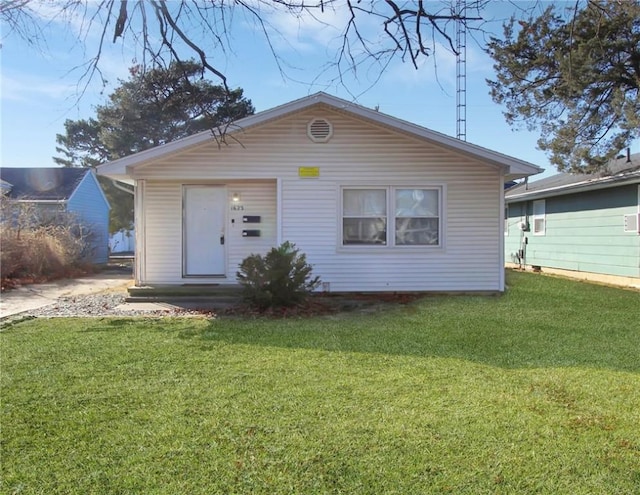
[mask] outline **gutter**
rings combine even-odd
[[[118,181],[114,179],[111,180],[113,186],[117,189],[128,193],[132,195],[135,195],[134,190],[124,186]]]
[[[10,201],[17,203],[34,203],[55,204],[64,204],[68,202],[68,200],[67,199],[63,200],[49,200],[27,199],[13,199],[9,198]]]
[[[555,196],[567,193],[574,193],[593,190],[603,189],[628,183],[640,182],[640,171],[637,171],[623,177],[612,176],[601,179],[592,179],[583,181],[569,185],[564,185],[533,191],[526,191],[519,194],[510,195],[505,197],[506,201],[509,202],[543,196]]]

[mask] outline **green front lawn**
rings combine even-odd
[[[1,334],[1,494],[392,494],[450,493],[459,494],[640,494],[640,293],[529,274],[509,273],[509,292],[501,297],[429,297],[405,307],[367,315],[348,314],[302,320],[86,319],[30,320],[7,327]]]

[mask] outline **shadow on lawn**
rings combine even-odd
[[[512,287],[503,297],[465,296],[427,297],[409,305],[371,314],[343,314],[305,319],[257,319],[213,320],[205,330],[184,337],[201,339],[205,342],[344,352],[450,358],[461,359],[505,368],[582,367],[602,368],[628,372],[640,372],[640,293],[527,274],[513,274],[509,277]]]

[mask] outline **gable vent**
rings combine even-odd
[[[308,123],[307,129],[307,133],[309,138],[314,142],[323,143],[328,142],[332,135],[333,131],[332,124],[328,121],[324,119],[315,119]]]

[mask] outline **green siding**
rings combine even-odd
[[[507,261],[515,261],[514,254],[520,249],[523,236],[529,240],[526,246],[526,264],[554,268],[630,277],[640,277],[640,234],[624,232],[624,214],[638,213],[638,184],[624,186],[574,194],[544,198],[546,203],[546,235],[534,235],[531,231],[523,233],[519,230],[519,223],[527,218],[531,225],[532,201],[508,204],[508,232],[505,238],[505,257]]]

